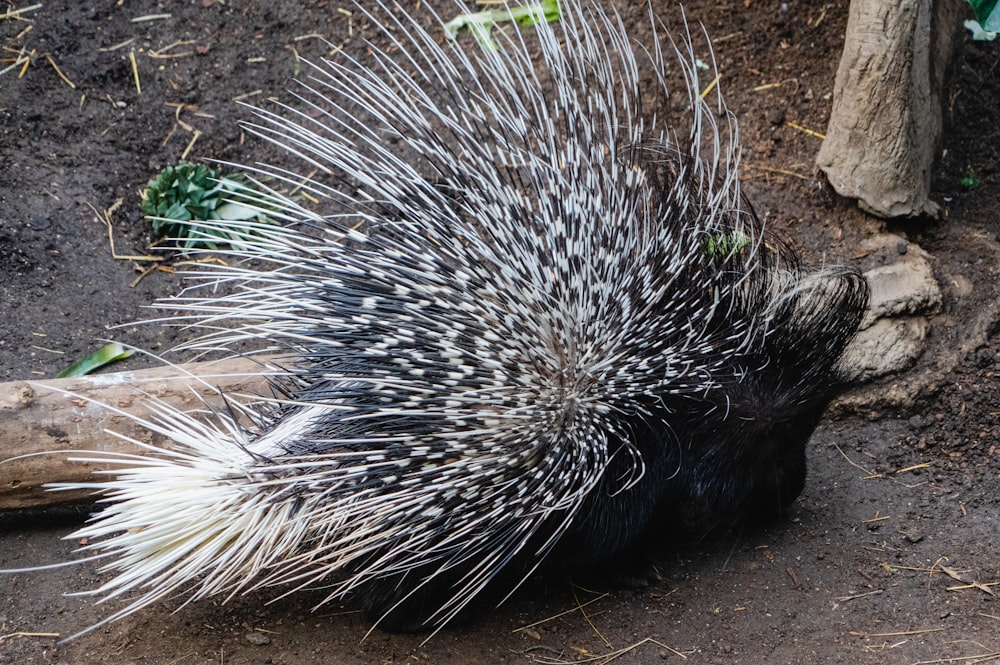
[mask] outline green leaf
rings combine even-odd
[[[714,236],[708,237],[702,239],[702,246],[703,250],[708,257],[716,259],[722,259],[737,255],[750,243],[750,238],[739,232],[735,231],[731,233],[721,233]]]
[[[178,220],[205,219],[215,210],[215,201],[207,194],[215,188],[218,172],[204,165],[197,165],[181,161],[178,165],[166,167],[149,182],[143,196],[141,207],[147,216]]]
[[[542,0],[535,5],[528,5],[511,9],[509,13],[512,19],[518,22],[520,25],[528,27],[544,23],[551,23],[561,19],[561,11],[558,0]]]
[[[983,30],[989,32],[1000,32],[1000,0],[968,0],[973,9],[976,19],[980,24]]]
[[[480,44],[492,50],[499,48],[492,36],[492,30],[498,23],[515,22],[525,27],[554,22],[561,18],[561,11],[558,0],[542,0],[531,4],[505,9],[488,10],[467,14],[462,14],[447,22],[444,26],[446,37],[455,39],[462,29],[467,29]]]
[[[88,374],[101,367],[133,355],[134,350],[124,348],[120,343],[110,343],[97,351],[75,362],[57,374],[57,378],[81,376]]]

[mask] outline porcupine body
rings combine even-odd
[[[638,57],[622,24],[586,0],[563,0],[561,21],[502,33],[496,50],[469,43],[443,43],[407,17],[383,7],[393,52],[372,49],[370,63],[341,57],[317,67],[292,106],[258,113],[251,130],[297,154],[317,173],[304,187],[344,212],[325,216],[273,191],[260,201],[283,225],[254,227],[230,250],[230,267],[204,268],[205,284],[234,283],[233,296],[190,293],[164,304],[204,331],[190,349],[228,349],[253,339],[286,356],[273,400],[240,404],[207,420],[163,407],[149,426],[177,442],[172,450],[110,460],[123,468],[94,486],[109,504],[80,532],[106,558],[110,579],[93,594],[131,599],[109,621],[181,591],[190,599],[278,586],[284,591],[323,584],[332,599],[355,595],[381,626],[406,630],[437,629],[481,601],[499,602],[533,572],[550,563],[581,569],[642,559],[650,542],[669,537],[677,523],[724,526],[776,514],[802,491],[805,444],[835,387],[834,365],[859,324],[868,294],[861,276],[848,270],[805,271],[786,248],[769,237],[739,191],[736,121],[699,97],[694,53],[689,40],[676,49],[691,106],[685,134],[668,125],[662,111],[664,58],[656,43]],[[644,90],[638,64],[646,58],[659,88]],[[277,179],[297,182],[295,174],[271,169]]]

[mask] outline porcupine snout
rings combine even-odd
[[[868,302],[868,284],[858,272],[838,267],[803,272],[787,293],[772,304],[767,335],[749,354],[734,356],[733,371],[716,397],[706,401],[700,414],[688,420],[693,453],[687,464],[679,462],[675,484],[686,489],[669,500],[681,510],[675,521],[703,533],[774,519],[803,491],[806,477],[806,446],[826,408],[842,386],[835,364],[855,333]],[[787,275],[781,271],[777,282],[784,285]]]

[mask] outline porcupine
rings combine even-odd
[[[316,171],[304,189],[347,212],[321,214],[269,187],[259,204],[283,224],[236,228],[229,267],[206,267],[194,278],[237,285],[231,296],[187,294],[163,305],[204,332],[187,349],[234,349],[249,339],[285,353],[285,372],[272,378],[276,399],[231,404],[208,420],[162,406],[147,426],[175,441],[174,449],[105,459],[123,468],[93,485],[109,504],[72,538],[88,538],[113,577],[90,594],[131,598],[108,622],[181,591],[191,600],[281,585],[285,591],[324,584],[330,601],[352,595],[389,630],[432,630],[504,598],[535,572],[551,565],[581,570],[643,562],[651,543],[669,536],[679,522],[724,527],[776,514],[800,493],[805,479],[805,444],[836,387],[835,364],[859,325],[868,291],[858,272],[836,268],[808,271],[764,227],[739,190],[737,124],[718,96],[702,100],[690,32],[674,47],[690,105],[687,135],[666,124],[665,59],[657,40],[638,58],[621,20],[585,0],[563,0],[560,21],[498,34],[497,49],[439,40],[411,18],[376,1],[393,52],[370,47],[370,65],[343,55],[313,68],[292,106],[256,111],[248,130],[289,150]],[[653,92],[641,86],[639,68],[645,58],[656,78]],[[299,183],[295,173],[261,167],[278,182]],[[652,97],[660,114],[643,112]]]

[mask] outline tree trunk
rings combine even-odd
[[[951,56],[962,4],[957,0],[851,0],[844,50],[835,81],[831,119],[816,162],[837,192],[844,197],[857,199],[862,209],[883,217],[938,215],[938,205],[930,200],[931,172],[941,132],[944,80]]]
[[[264,375],[268,366],[250,359],[232,359],[145,370],[74,378],[0,383],[0,510],[81,501],[92,497],[89,491],[45,491],[43,484],[62,482],[84,482],[96,480],[95,473],[107,466],[69,461],[69,452],[90,451],[137,454],[144,452],[140,447],[120,437],[128,437],[143,442],[169,446],[169,442],[155,439],[153,433],[140,425],[135,419],[151,417],[150,404],[159,401],[183,410],[203,408],[206,401],[220,407],[219,389],[230,395],[241,393],[268,394]]]

